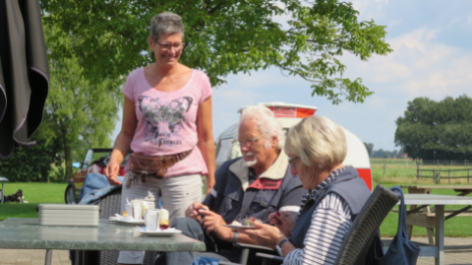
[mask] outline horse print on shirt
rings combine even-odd
[[[185,122],[185,118],[184,114],[188,112],[194,99],[190,97],[181,97],[165,103],[161,98],[152,98],[148,96],[140,96],[138,99],[139,105],[139,109],[143,114],[145,134],[144,138],[146,142],[150,142],[160,145],[158,146],[164,145],[173,146],[182,144],[179,133],[183,123]]]

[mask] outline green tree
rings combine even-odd
[[[52,142],[59,143],[58,156],[65,164],[66,181],[72,177],[72,162],[74,153],[82,159],[86,149],[93,147],[107,147],[111,145],[109,138],[118,117],[117,113],[121,102],[121,97],[115,92],[121,81],[106,79],[91,81],[85,77],[84,71],[72,48],[73,38],[56,26],[44,26],[45,39],[49,54],[62,52],[68,56],[61,57],[49,56],[50,77],[49,92],[45,107],[44,118],[37,136],[45,140],[46,146]]]
[[[30,147],[19,148],[8,161],[2,161],[0,165],[0,175],[9,176],[10,181],[46,181],[69,180],[72,176],[73,151],[82,159],[86,149],[93,147],[107,147],[111,145],[110,134],[118,117],[117,112],[121,101],[113,94],[109,93],[109,82],[106,80],[93,85],[85,78],[77,59],[73,57],[60,60],[50,60],[50,81],[49,92],[45,107],[44,117],[41,125],[37,132],[33,135],[32,140],[36,140],[36,144]],[[51,165],[56,165],[59,169],[58,173],[62,175],[62,166],[65,162],[65,176],[56,176],[55,180],[47,178],[51,175]]]
[[[364,142],[364,144],[367,150],[369,157],[372,157],[373,152],[373,148],[374,144],[372,143],[368,143]]]
[[[427,98],[417,98],[409,103],[403,117],[399,117],[396,122],[397,128],[395,135],[395,142],[397,146],[401,146],[402,150],[408,154],[410,158],[427,160],[432,159],[472,159],[472,99],[465,94],[455,99],[451,97],[447,97],[440,102],[436,102]]]
[[[217,86],[225,82],[223,78],[231,73],[248,72],[273,66],[279,68],[286,74],[301,77],[310,82],[313,90],[312,95],[326,96],[336,105],[343,99],[354,102],[364,102],[365,98],[373,93],[362,82],[361,78],[351,79],[343,77],[346,67],[338,58],[346,52],[353,54],[365,61],[373,54],[385,55],[392,51],[385,41],[385,27],[376,25],[373,20],[358,22],[358,12],[352,8],[352,4],[336,0],[318,0],[312,1],[290,0],[273,1],[267,0],[183,0],[177,1],[127,0],[98,1],[94,0],[41,0],[45,25],[53,25],[68,33],[73,41],[72,49],[63,46],[60,39],[55,40],[56,48],[51,53],[52,58],[76,57],[87,78],[93,82],[104,80],[117,80],[135,68],[153,62],[152,54],[146,53],[149,22],[152,16],[163,11],[171,11],[181,15],[186,26],[185,41],[188,45],[181,59],[183,63],[190,67],[204,70],[209,76],[213,86]],[[276,15],[289,15],[288,28],[273,21]]]
[[[50,63],[51,74],[50,89],[45,109],[47,115],[42,124],[43,134],[47,138],[57,137],[61,141],[66,168],[66,181],[72,176],[72,151],[77,149],[82,150],[94,146],[111,146],[110,134],[118,117],[118,106],[116,97],[108,92],[109,85],[107,79],[97,84],[91,84],[84,76],[77,59],[73,58],[65,58],[59,61],[53,60]]]
[[[30,140],[36,142],[36,144],[31,146],[21,146],[15,149],[15,150],[11,157],[7,160],[0,161],[0,175],[8,178],[12,182],[43,182],[56,181],[56,179],[51,179],[49,178],[52,165],[60,166],[62,159],[58,155],[61,149],[60,143],[55,139],[49,139],[49,141],[41,138],[40,134],[41,126],[32,136]]]

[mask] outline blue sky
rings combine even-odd
[[[351,2],[360,13],[360,20],[374,20],[376,24],[387,26],[387,41],[395,51],[386,56],[372,56],[367,63],[346,53],[340,60],[348,66],[344,76],[355,78],[362,78],[365,85],[375,92],[362,104],[344,102],[339,105],[333,105],[326,98],[317,96],[311,97],[310,83],[300,78],[283,76],[277,68],[271,68],[264,71],[253,72],[249,75],[242,74],[226,76],[227,84],[214,88],[213,101],[213,122],[215,138],[224,130],[238,120],[237,110],[242,106],[253,103],[278,101],[316,106],[318,110],[316,115],[328,117],[357,135],[362,141],[373,143],[375,149],[393,150],[399,148],[394,146],[395,120],[402,115],[406,109],[407,103],[417,97],[428,97],[435,100],[441,100],[447,96],[456,97],[465,94],[469,95],[472,87],[472,1],[468,0],[440,1],[424,0],[363,0]],[[118,132],[122,122],[119,122],[113,134],[113,140]],[[283,17],[276,20],[283,22]]]

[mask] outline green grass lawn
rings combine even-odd
[[[13,183],[5,182],[5,194],[9,195],[14,193],[20,189],[24,192],[25,200],[30,203],[8,203],[0,204],[0,221],[10,218],[38,218],[37,207],[40,203],[60,204],[64,204],[64,194],[67,183]]]

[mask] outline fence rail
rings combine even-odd
[[[436,166],[434,165],[443,166],[472,166],[472,161],[466,160],[415,160],[407,158],[371,158],[370,161],[371,165],[403,165],[408,166],[420,164],[421,165]]]
[[[442,179],[447,178],[449,184],[451,181],[451,179],[467,179],[467,183],[470,183],[470,173],[472,169],[472,168],[454,169],[421,169],[421,165],[417,165],[417,179],[421,179],[430,178],[434,179],[436,183],[439,183],[441,177]],[[454,173],[459,172],[464,173],[464,175],[456,176],[451,176],[451,172]],[[442,173],[447,173],[447,176],[443,175]],[[427,173],[431,173],[431,175],[429,174]]]

